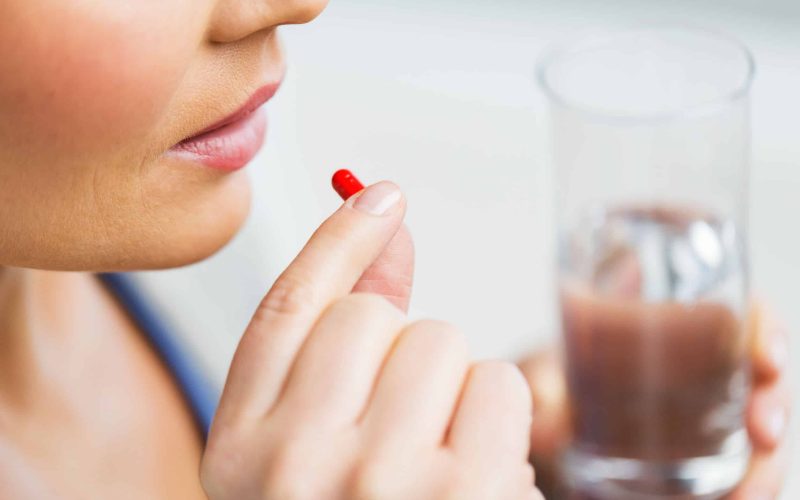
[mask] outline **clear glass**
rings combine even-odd
[[[750,385],[747,351],[748,274],[746,228],[750,139],[748,94],[754,71],[753,58],[741,44],[724,36],[684,26],[655,26],[620,33],[553,51],[541,60],[537,75],[550,103],[552,157],[556,168],[560,302],[574,441],[564,460],[566,480],[579,498],[605,499],[718,498],[737,484],[746,470],[750,450],[744,423],[744,410]]]

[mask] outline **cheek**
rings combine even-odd
[[[49,165],[68,158],[108,159],[107,155],[136,154],[161,118],[191,61],[205,24],[202,2],[147,0],[130,2],[78,2],[46,2],[49,6],[36,8],[36,0],[22,6],[23,2],[11,0],[12,5],[0,8],[0,13],[10,14],[0,25],[0,47],[14,47],[0,51],[0,74],[7,75],[0,82],[0,140],[5,154],[16,152],[17,160],[36,165],[36,158]]]
[[[179,168],[155,157],[182,137],[175,124],[181,100],[200,91],[190,74],[203,66],[203,39],[215,0],[59,0],[0,0],[0,251],[0,263],[62,269],[106,269],[176,265],[207,256],[227,241],[240,225],[248,209],[249,186],[244,175],[221,177],[202,169]]]

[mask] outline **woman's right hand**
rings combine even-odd
[[[262,301],[237,349],[203,458],[200,479],[211,500],[246,499],[289,500],[490,499],[529,500],[542,498],[533,485],[533,471],[527,462],[531,412],[530,390],[518,369],[509,363],[486,362],[469,365],[465,338],[451,326],[437,321],[408,322],[400,308],[407,306],[413,255],[410,239],[401,224],[406,205],[396,185],[382,181],[351,198],[322,225]]]

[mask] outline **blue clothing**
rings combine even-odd
[[[98,275],[101,281],[126,311],[131,319],[146,336],[151,345],[171,372],[193,414],[200,431],[205,439],[218,403],[218,393],[204,376],[197,363],[176,340],[169,327],[140,293],[131,277],[120,273],[105,273]]]

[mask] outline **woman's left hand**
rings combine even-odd
[[[786,374],[788,362],[787,332],[759,307],[754,308],[752,325],[753,345],[751,356],[753,371],[753,390],[747,411],[747,425],[753,449],[753,455],[748,473],[740,485],[728,496],[727,500],[764,500],[776,498],[780,493],[787,470],[789,458],[789,444],[786,436],[792,399]],[[537,484],[547,498],[558,499],[567,495],[559,481],[558,458],[569,440],[566,388],[559,353],[552,346],[535,353],[519,365],[531,385],[536,416],[532,430],[531,459],[537,472]]]

